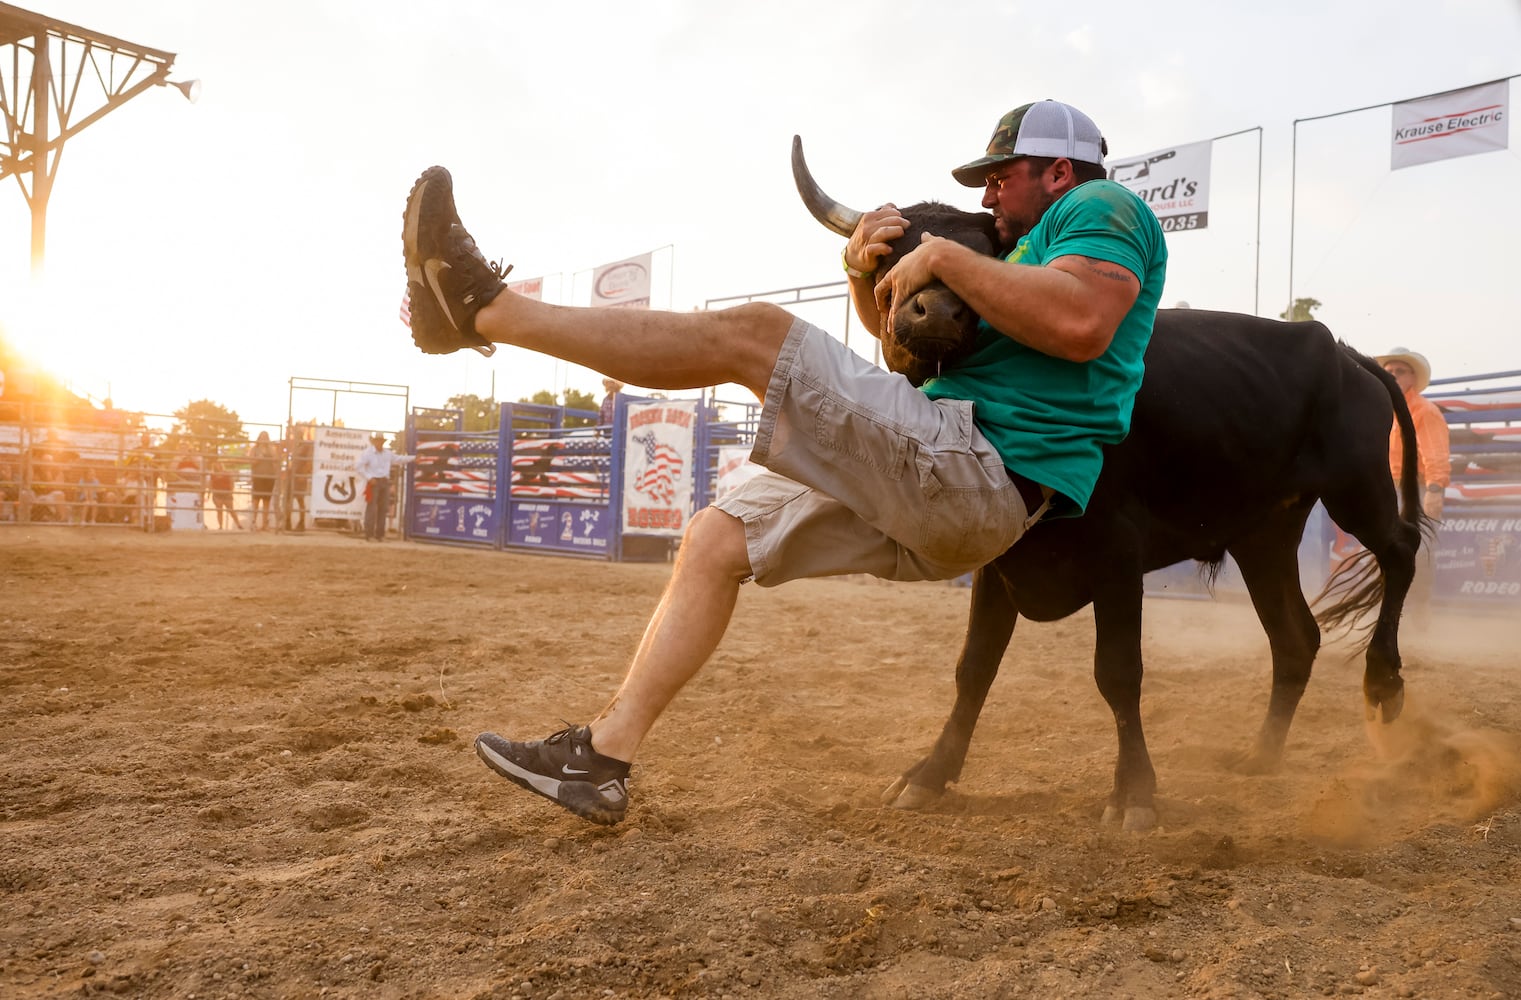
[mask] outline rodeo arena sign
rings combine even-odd
[[[1109,172],[1110,178],[1135,192],[1154,210],[1165,232],[1207,229],[1209,212],[1209,180],[1213,139],[1160,150],[1112,163]]]

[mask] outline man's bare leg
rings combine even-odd
[[[742,385],[762,399],[781,348],[794,317],[781,307],[760,302],[712,312],[667,312],[626,309],[553,306],[503,290],[475,315],[475,331],[492,342],[532,349],[595,370],[629,384],[658,389],[700,388],[730,382]]]
[[[730,621],[741,583],[752,574],[741,520],[711,507],[694,517],[687,531],[673,574],[651,619],[619,691],[590,725],[594,748],[601,754],[631,763],[641,741],[665,707],[706,662],[722,638]]]
[[[541,740],[515,741],[490,732],[480,734],[474,743],[477,754],[494,771],[518,785],[554,801],[583,818],[602,824],[618,823],[627,812],[630,765],[642,739],[671,700],[708,659],[727,629],[741,582],[751,574],[742,521],[711,507],[692,518],[677,565],[618,693],[591,725],[567,728]]]

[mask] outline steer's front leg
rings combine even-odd
[[[959,780],[973,731],[1014,629],[1017,612],[1011,593],[995,566],[980,568],[974,575],[967,634],[956,670],[956,700],[950,715],[932,751],[892,783],[882,795],[883,803],[897,808],[916,809],[928,806],[942,795],[948,782]]]

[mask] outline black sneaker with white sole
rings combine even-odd
[[[496,347],[475,330],[475,315],[505,288],[503,280],[512,267],[487,261],[459,219],[453,198],[452,179],[445,167],[433,166],[424,171],[409,192],[404,213],[403,240],[412,333],[416,345],[426,353],[446,354],[467,346],[489,357]]]
[[[587,820],[604,825],[615,824],[625,816],[628,802],[629,764],[597,753],[591,746],[591,731],[585,726],[571,726],[542,740],[523,742],[509,740],[492,733],[482,733],[475,741],[476,754],[492,769],[512,782],[549,799]]]

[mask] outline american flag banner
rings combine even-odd
[[[679,536],[691,512],[693,491],[692,470],[695,447],[694,433],[697,401],[657,401],[628,404],[624,444],[624,477],[621,515],[624,533]]]
[[[487,499],[495,495],[498,459],[496,438],[492,437],[445,439],[418,442],[413,487],[418,494],[442,494]]]
[[[633,482],[635,491],[645,495],[653,501],[669,505],[675,497],[676,489],[684,470],[683,457],[676,449],[656,438],[653,430],[641,434],[634,435],[632,439],[635,444],[642,446],[643,460]]]
[[[400,304],[399,317],[402,323],[406,326],[410,328],[411,324],[410,299],[409,291],[405,291]]]
[[[515,499],[537,498],[606,501],[609,493],[610,440],[603,436],[573,434],[559,437],[520,436],[514,439],[512,456],[511,496]]]
[[[718,451],[718,466],[716,472],[716,496],[721,498],[764,471],[762,467],[750,461],[749,457],[752,449],[748,446],[721,446]]]

